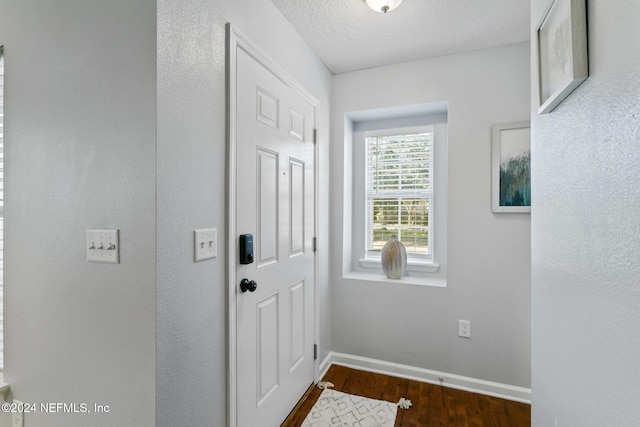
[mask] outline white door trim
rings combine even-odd
[[[228,347],[228,426],[237,427],[237,356],[236,289],[238,285],[236,274],[236,269],[238,262],[238,248],[236,224],[237,189],[236,174],[237,145],[236,136],[236,108],[237,98],[236,89],[237,49],[241,49],[272,73],[314,107],[314,121],[316,129],[318,122],[318,108],[319,101],[278,64],[269,57],[256,45],[247,38],[228,22],[226,28],[227,47],[226,52],[227,130],[228,145],[227,161],[227,186],[228,216],[227,220],[228,240],[228,305],[227,309],[228,331],[227,343]],[[315,278],[314,295],[314,342],[318,344],[319,334],[319,313],[317,292],[318,286],[318,251],[314,258],[314,274]],[[318,237],[318,162],[319,158],[318,143],[314,147],[315,152],[314,217],[314,233]],[[314,379],[318,381],[319,371],[319,360],[314,360]]]

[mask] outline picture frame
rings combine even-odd
[[[539,104],[538,114],[544,114],[552,111],[588,77],[587,25],[586,12],[586,0],[552,0],[537,27],[536,35],[538,70],[538,82]]]
[[[517,122],[493,125],[492,130],[492,212],[497,213],[526,213],[531,212],[531,137],[529,121]]]

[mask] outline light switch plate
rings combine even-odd
[[[217,229],[212,228],[210,229],[194,230],[194,257],[195,261],[199,261],[217,257]]]
[[[119,230],[87,230],[87,261],[110,263],[119,263]]]

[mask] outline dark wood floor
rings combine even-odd
[[[415,381],[397,378],[333,365],[322,380],[333,382],[335,390],[375,399],[397,402],[402,396],[412,401],[413,405],[409,410],[398,409],[395,427],[433,427],[437,426],[458,427],[527,427],[531,426],[530,405]],[[300,426],[323,390],[314,388],[297,407],[282,427],[293,427]]]

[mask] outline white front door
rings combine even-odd
[[[239,427],[273,427],[281,424],[314,379],[314,249],[314,135],[315,107],[273,73],[242,49],[236,49],[236,102],[235,106],[236,124],[236,240],[243,234],[253,235],[253,263],[236,265],[237,379],[237,418]],[[243,279],[257,283],[255,291],[242,291],[239,283]]]

